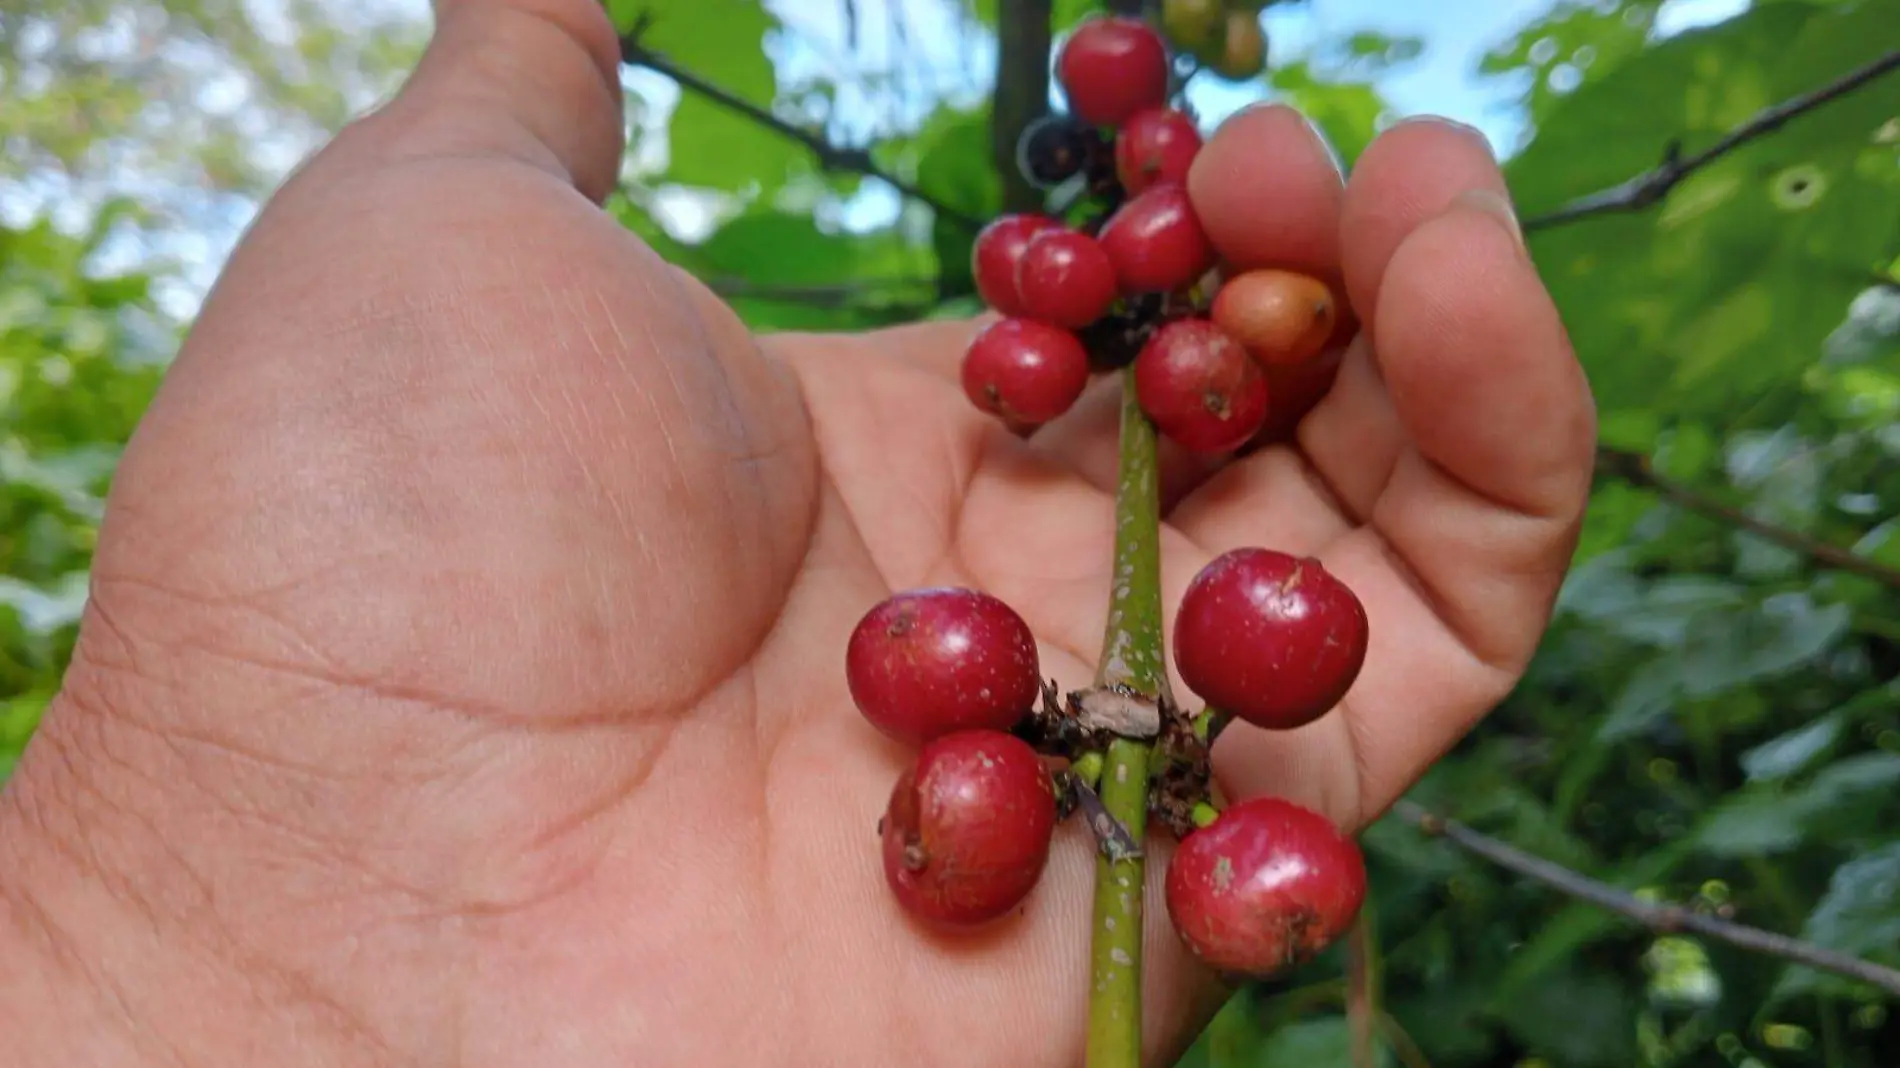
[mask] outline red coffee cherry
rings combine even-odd
[[[846,680],[855,704],[868,721],[892,738],[913,745],[956,731],[975,728],[1010,729],[1030,711],[1041,695],[1041,678],[1035,638],[1021,616],[1002,600],[982,591],[952,587],[933,587],[899,591],[870,609],[854,628],[846,649]]]
[[[1265,729],[1294,730],[1322,716],[1344,697],[1364,664],[1368,640],[1368,617],[1356,594],[1315,559],[1262,548],[1239,548],[1216,557],[1191,580],[1178,607],[1173,638],[1176,665],[1189,689],[1213,706]]]
[[[1031,428],[1053,420],[1070,409],[1086,387],[1090,373],[1087,353],[1073,333],[1026,318],[1001,319],[978,332],[966,353],[961,368],[961,379],[966,395],[979,410],[998,416],[1016,430]]]
[[[995,920],[1022,903],[1038,883],[1046,864],[1056,820],[1055,790],[1049,771],[1039,755],[1023,740],[999,731],[977,730],[949,734],[927,743],[896,783],[879,826],[885,877],[900,905],[911,914],[932,924],[965,928]]]
[[[1075,231],[1050,229],[1036,234],[1024,252],[1018,267],[1017,288],[1025,316],[1072,331],[1083,329],[1099,319],[1118,296],[1116,272],[1104,249],[1092,236]]]
[[[1179,182],[1161,181],[1125,202],[1105,224],[1098,238],[1115,268],[1124,294],[1171,292],[1186,288],[1199,280],[1215,264],[1217,256],[1192,206],[1186,188]]]
[[[1056,56],[1056,75],[1067,97],[1070,111],[1085,121],[1098,126],[1117,126],[1136,111],[1166,103],[1170,74],[1168,49],[1160,34],[1138,17],[1098,14],[1079,22]]]
[[[1192,118],[1180,110],[1161,107],[1145,109],[1132,115],[1116,134],[1115,155],[1118,180],[1129,195],[1137,194],[1160,182],[1186,183],[1189,170],[1204,142]]]
[[[1138,402],[1161,434],[1198,453],[1221,453],[1237,449],[1259,431],[1269,411],[1269,394],[1265,372],[1230,335],[1206,319],[1182,319],[1166,324],[1155,332],[1134,362],[1134,379]]]
[[[988,306],[1005,316],[1022,315],[1023,309],[1016,285],[1018,264],[1031,239],[1043,230],[1063,228],[1060,222],[1050,217],[1032,213],[1000,215],[983,227],[974,240],[972,248],[972,270],[978,294]]]
[[[1360,848],[1322,815],[1279,798],[1261,797],[1228,808],[1211,824],[1188,835],[1170,859],[1165,879],[1165,899],[1173,928],[1190,951],[1207,966],[1229,977],[1256,979],[1271,977],[1314,957],[1346,931],[1364,903],[1367,875]]]

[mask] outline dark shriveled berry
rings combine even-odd
[[[991,324],[975,335],[961,365],[961,382],[967,396],[979,410],[999,417],[1015,430],[1038,427],[1070,410],[1089,382],[1088,356],[1074,333],[1029,319],[1008,317]]]
[[[1312,722],[1339,703],[1358,676],[1366,655],[1369,632],[1367,613],[1355,593],[1314,559],[1260,547],[1234,549],[1215,558],[1191,580],[1178,605],[1173,640],[1176,665],[1187,687],[1211,705],[1262,728],[1287,731]]]
[[[1061,229],[1061,223],[1050,217],[1033,213],[1002,214],[983,227],[974,240],[972,248],[972,270],[978,294],[988,306],[1005,316],[1022,314],[1021,301],[1016,286],[1018,264],[1031,239],[1039,233],[1049,229]]]
[[[1107,255],[1095,238],[1076,231],[1049,229],[1034,236],[1019,261],[1017,287],[1025,316],[1065,329],[1078,330],[1099,320],[1118,296],[1117,275]]]
[[[995,596],[976,590],[954,587],[928,587],[897,592],[868,611],[853,630],[846,648],[846,681],[855,704],[867,720],[890,737],[914,746],[955,731],[977,728],[1009,730],[1030,710],[1042,692],[1037,646],[1029,627],[1011,607]]]
[[[1171,67],[1167,47],[1159,33],[1140,18],[1115,15],[1094,15],[1077,24],[1057,55],[1056,75],[1068,99],[1069,110],[1085,122],[1099,126],[1117,126],[1139,109],[1161,105],[1166,102]]]
[[[1165,899],[1173,928],[1190,951],[1208,967],[1232,978],[1270,978],[1316,956],[1347,929],[1364,903],[1367,875],[1360,848],[1322,815],[1279,798],[1261,797],[1229,807],[1212,824],[1189,834],[1170,859],[1165,880]]]
[[[1026,180],[1040,187],[1050,187],[1068,180],[1081,172],[1097,149],[1098,135],[1089,127],[1068,114],[1051,114],[1038,119],[1028,125],[1018,139],[1016,164]]]
[[[1078,339],[1084,344],[1092,372],[1101,373],[1119,370],[1133,364],[1152,332],[1150,327],[1161,301],[1150,296],[1120,303],[1091,325],[1077,332]]]
[[[997,731],[979,730],[946,735],[923,746],[913,765],[898,778],[879,826],[885,877],[900,905],[909,913],[936,926],[967,927],[994,921],[1022,903],[1036,886],[1046,865],[1056,820],[1056,798],[1052,779],[1040,756],[1020,738]]]
[[[1159,182],[1124,203],[1107,222],[1098,237],[1116,270],[1121,289],[1126,294],[1172,292],[1191,286],[1215,265],[1217,257],[1181,182]]]
[[[1139,111],[1124,123],[1116,135],[1115,156],[1118,179],[1127,193],[1133,195],[1163,181],[1185,183],[1190,168],[1202,145],[1202,138],[1193,119],[1181,110],[1163,107]]]
[[[1208,320],[1195,318],[1173,321],[1161,327],[1145,345],[1133,366],[1137,401],[1161,434],[1194,452],[1213,454],[1236,450],[1262,427],[1269,411],[1269,391],[1264,371],[1230,335]]]

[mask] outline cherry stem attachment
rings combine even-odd
[[[1204,828],[1212,824],[1219,818],[1221,809],[1211,802],[1199,802],[1192,808],[1191,819],[1196,828]]]
[[[1160,520],[1156,430],[1137,402],[1131,370],[1124,370],[1111,594],[1102,652],[1095,681],[1097,687],[1124,686],[1158,701],[1169,700],[1162,621],[1159,531]],[[1093,915],[1090,997],[1086,1068],[1142,1068],[1142,952],[1144,925],[1144,861],[1139,852],[1120,858],[1098,853]],[[1146,832],[1152,743],[1124,737],[1113,739],[1106,750],[1099,791],[1106,813],[1124,828],[1138,849]]]
[[[1232,720],[1232,716],[1218,709],[1208,706],[1192,718],[1192,727],[1197,738],[1204,743],[1211,747],[1221,733]]]

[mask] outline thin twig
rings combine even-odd
[[[1900,572],[1843,548],[1748,514],[1699,491],[1657,473],[1650,458],[1638,452],[1601,445],[1598,450],[1599,469],[1630,483],[1650,490],[1677,505],[1756,536],[1829,568],[1850,572],[1873,580],[1894,589],[1900,589]]]
[[[1381,1014],[1377,971],[1378,966],[1372,945],[1371,922],[1366,910],[1362,909],[1351,929],[1346,947],[1348,988],[1346,1002],[1350,1050],[1349,1061],[1353,1068],[1376,1068],[1376,1052],[1375,1041],[1378,1019]]]
[[[1380,1019],[1380,1030],[1404,1068],[1431,1068],[1428,1058],[1409,1033],[1397,1019],[1389,1013],[1382,1013]]]
[[[621,38],[621,59],[626,64],[648,68],[678,83],[681,87],[807,148],[823,169],[857,174],[885,182],[904,195],[931,208],[940,217],[955,222],[975,232],[983,223],[878,166],[867,149],[836,145],[822,135],[792,123],[682,67],[638,43],[645,26],[641,24]]]
[[[1775,130],[1800,115],[1847,94],[1900,67],[1900,51],[1893,51],[1825,86],[1764,109],[1700,152],[1683,156],[1679,143],[1669,145],[1659,166],[1616,185],[1577,198],[1551,211],[1522,220],[1525,231],[1539,230],[1602,214],[1640,211],[1658,203],[1692,173],[1749,142]]]
[[[1551,861],[1530,854],[1450,819],[1445,819],[1410,801],[1399,801],[1393,811],[1428,834],[1445,838],[1468,852],[1564,894],[1624,916],[1657,933],[1688,932],[1747,950],[1852,978],[1900,997],[1900,971],[1808,942],[1700,913],[1678,904],[1648,902]]]

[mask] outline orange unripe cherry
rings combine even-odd
[[[1284,269],[1254,269],[1225,280],[1210,307],[1210,319],[1243,345],[1262,366],[1275,367],[1302,364],[1320,355],[1334,335],[1338,317],[1338,305],[1327,283],[1309,275]]]

